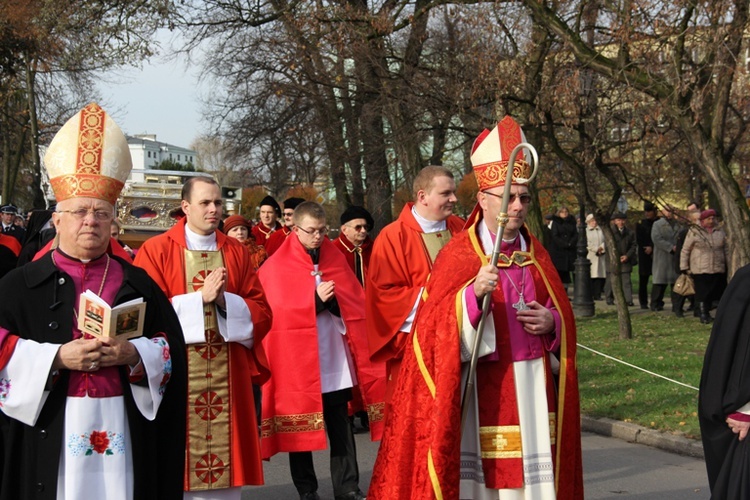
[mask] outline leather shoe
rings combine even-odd
[[[313,491],[314,492],[308,492],[300,494],[300,500],[320,500],[320,498],[317,492]]]
[[[335,500],[366,500],[365,494],[361,490],[357,490],[344,494],[335,496]]]

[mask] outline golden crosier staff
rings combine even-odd
[[[498,228],[490,262],[493,266],[497,265],[499,257],[503,233],[509,219],[507,211],[509,205],[511,188],[513,181],[513,172],[517,155],[523,149],[527,149],[531,157],[532,174],[528,179],[516,178],[516,184],[529,184],[537,174],[538,166],[538,157],[536,149],[530,143],[519,143],[512,151],[509,157],[505,186],[502,198],[501,209],[497,216]],[[461,407],[461,432],[463,433],[464,426],[468,410],[469,397],[474,391],[476,367],[478,361],[479,347],[482,340],[484,328],[490,308],[491,292],[483,296],[482,313],[472,348],[469,370],[463,393]]]

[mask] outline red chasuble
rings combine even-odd
[[[477,240],[475,224],[455,237],[439,254],[426,290],[428,297],[421,305],[417,315],[415,332],[405,350],[402,365],[368,495],[374,498],[425,499],[441,498],[458,499],[460,456],[460,418],[461,368],[459,343],[460,331],[456,302],[457,293],[473,280],[481,266],[488,263]],[[557,273],[543,245],[524,228],[522,232],[534,257],[533,262],[528,268],[533,276],[539,298],[550,297],[556,306],[562,322],[559,377],[557,381],[557,400],[550,407],[550,412],[554,411],[553,454],[555,484],[558,500],[577,500],[583,498],[580,432],[580,412],[575,359],[576,339],[574,318],[571,307]],[[517,487],[516,463],[511,463],[507,472],[509,484],[497,487]],[[495,390],[501,406],[509,392],[501,382]],[[480,398],[487,397],[481,374],[476,384]],[[510,368],[508,356],[501,355],[498,362],[481,363],[503,365]],[[501,460],[490,459],[492,469],[505,467]],[[497,423],[514,416],[500,412],[496,417]],[[503,335],[498,335],[498,349],[510,349],[502,340]],[[503,331],[499,319],[495,314],[496,332]],[[511,406],[516,394],[507,400]]]
[[[412,214],[412,208],[414,204],[410,202],[405,205],[396,221],[385,227],[376,238],[374,243],[365,284],[367,331],[372,361],[392,362],[389,371],[389,387],[395,383],[395,378],[404,346],[407,342],[407,335],[399,335],[400,328],[409,316],[416,301],[420,290],[426,283],[432,267],[432,263],[422,238],[423,231]],[[451,216],[446,220],[447,229],[454,235],[461,231],[465,221],[455,216]]]
[[[258,270],[270,307],[276,312],[271,333],[264,339],[271,370],[271,378],[263,388],[262,453],[265,459],[279,452],[323,450],[327,447],[324,428],[315,303],[315,279],[313,262],[296,235],[292,234],[274,255]],[[363,291],[341,253],[325,238],[320,248],[319,269],[322,281],[335,281],[335,294],[346,329],[346,339],[356,367],[356,375],[370,421],[371,438],[377,441],[382,433],[385,383],[385,370],[382,363],[370,363],[364,322]]]
[[[289,227],[284,226],[279,230],[272,232],[266,241],[265,248],[269,256],[273,255],[283,243],[292,231]]]
[[[227,270],[226,291],[242,297],[249,308],[254,326],[254,345],[252,350],[233,342],[220,344],[229,348],[230,426],[230,436],[213,436],[214,439],[230,439],[230,485],[234,487],[264,483],[251,382],[261,385],[269,377],[268,364],[262,344],[263,338],[270,329],[272,320],[271,311],[265,299],[258,277],[253,268],[248,250],[238,241],[216,231],[217,249],[222,253],[223,263]],[[147,240],[137,254],[135,264],[144,269],[169,298],[187,293],[184,263],[187,245],[185,239],[185,218],[165,233]],[[206,344],[187,345],[187,349],[197,349]],[[188,377],[207,376],[203,374],[190,372]],[[217,405],[211,411],[223,411],[222,405]],[[201,395],[189,394],[188,398],[198,399]],[[190,439],[205,438],[188,435],[188,447]],[[186,490],[190,483],[186,476]]]
[[[17,258],[20,253],[22,247],[18,240],[14,237],[10,236],[0,233],[0,244],[9,248],[15,255]]]

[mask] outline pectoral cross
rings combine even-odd
[[[521,311],[530,309],[524,300],[523,294],[519,294],[519,301],[514,304],[512,304],[512,307],[518,311]]]

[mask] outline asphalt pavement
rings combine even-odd
[[[585,496],[586,500],[620,499],[641,500],[682,500],[689,499],[704,500],[710,497],[700,443],[629,424],[606,419],[596,420],[584,417],[582,440]],[[259,487],[247,487],[243,492],[242,500],[295,500],[299,498],[290,479],[287,454],[281,453],[264,464],[266,485]],[[356,434],[361,489],[366,492],[372,475],[372,471],[379,444],[371,442],[367,434]],[[322,500],[334,499],[331,483],[327,451],[314,452],[314,459],[319,482],[319,493]]]

